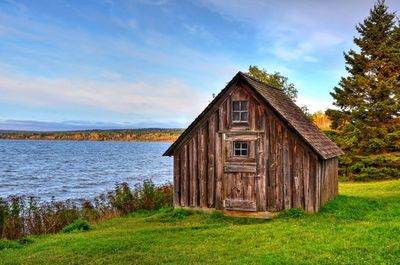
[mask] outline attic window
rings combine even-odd
[[[234,156],[243,157],[248,157],[248,142],[234,142]]]
[[[248,101],[233,101],[233,109],[232,113],[233,113],[232,117],[232,121],[235,122],[247,122],[248,120]]]

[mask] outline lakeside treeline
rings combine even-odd
[[[42,132],[22,131],[0,131],[0,139],[23,140],[68,140],[91,141],[120,141],[135,142],[166,141],[171,142],[176,140],[183,131],[183,129],[172,129],[153,128],[149,129],[128,129],[106,130],[93,130],[71,131]]]

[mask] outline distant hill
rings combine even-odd
[[[138,129],[109,129],[105,130],[101,129],[85,130],[54,131],[31,131],[9,130],[0,130],[0,139],[25,140],[65,140],[98,141],[137,141],[141,142],[158,141],[166,141],[170,142],[175,141],[184,130],[180,128],[171,129],[169,128],[140,128]],[[331,122],[323,112],[318,112],[312,115],[312,118],[315,124],[320,128],[325,130],[329,129]]]
[[[25,140],[63,140],[98,141],[130,141],[134,142],[136,141],[140,142],[163,141],[175,141],[183,131],[185,129],[174,129],[152,128],[145,128],[141,129],[126,129],[104,130],[90,130],[68,131],[43,132],[31,131],[0,131],[0,139]]]

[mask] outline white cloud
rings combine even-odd
[[[100,70],[100,75],[104,78],[108,80],[116,81],[121,79],[121,77],[122,77],[120,73],[113,71],[106,70],[102,70],[101,72]]]
[[[144,116],[173,117],[193,117],[199,113],[207,102],[209,97],[207,94],[194,90],[182,81],[175,79],[167,79],[155,81],[133,83],[129,82],[100,82],[77,79],[55,79],[20,76],[12,75],[8,73],[0,73],[0,88],[1,100],[5,102],[11,102],[27,106],[47,107],[49,110],[62,109],[72,110],[77,107],[84,107],[91,110],[107,111],[113,113],[128,114]]]
[[[105,129],[118,129],[141,128],[184,128],[187,124],[172,122],[163,120],[162,122],[153,121],[139,122],[121,122],[117,123],[107,122],[79,121],[74,121],[52,122],[47,121],[25,120],[0,120],[0,130],[12,130],[35,131],[55,131],[78,130]]]
[[[261,48],[261,52],[270,52],[280,59],[287,61],[297,60],[301,60],[306,62],[310,62],[314,63],[319,61],[317,54],[322,52],[326,49],[330,47],[335,46],[343,42],[343,38],[331,32],[318,32],[318,31],[308,35],[306,39],[301,40],[302,38],[297,36],[295,37],[296,34],[289,35],[284,33],[276,33],[273,35],[274,41],[270,48],[269,46]]]
[[[140,3],[148,5],[157,6],[165,5],[167,2],[167,0],[139,0]]]
[[[354,25],[368,15],[368,11],[374,1],[357,0],[353,1],[337,0],[339,1],[297,1],[291,0],[278,2],[269,0],[265,1],[259,0],[252,0],[248,1],[240,0],[223,1],[213,0],[201,0],[204,6],[215,12],[230,21],[240,21],[256,29],[258,42],[258,52],[273,55],[278,59],[286,61],[292,61],[317,62],[327,54],[326,49],[336,47],[346,41],[351,43],[351,37],[354,33]],[[351,16],[347,15],[349,12]]]
[[[19,64],[24,65],[33,64],[37,70],[39,64],[47,68],[51,63],[55,72],[60,68],[66,68],[75,74],[74,70],[83,68],[87,70],[94,69],[102,76],[117,79],[117,75],[111,74],[121,68],[120,62],[127,62],[133,68],[143,62],[151,64],[155,67],[163,66],[183,72],[189,72],[194,73],[198,76],[220,76],[220,72],[233,74],[232,69],[238,69],[237,64],[228,55],[210,51],[204,51],[185,45],[178,39],[163,32],[142,28],[135,18],[123,19],[111,14],[111,22],[120,27],[135,31],[135,35],[140,40],[132,41],[129,36],[117,35],[113,37],[98,35],[94,35],[82,28],[62,27],[56,23],[48,24],[22,16],[20,17],[0,13],[0,19],[5,24],[0,26],[0,33],[12,37],[18,37],[28,41],[37,41],[42,47],[43,43],[49,47],[49,50],[28,48],[23,44],[16,43],[13,47],[14,58],[21,60]],[[218,44],[217,40],[203,26],[186,24],[186,29],[190,32],[206,39],[213,44]],[[114,69],[105,65],[93,65],[91,58],[102,60],[111,60],[115,62]],[[124,77],[121,70],[118,77]],[[37,60],[38,56],[42,60]]]
[[[333,106],[331,101],[327,100],[323,100],[314,98],[306,97],[300,94],[299,93],[298,98],[296,103],[299,107],[300,106],[306,105],[311,113],[313,113],[319,111],[324,111],[329,108],[332,108]]]
[[[116,16],[111,13],[111,22],[115,25],[121,28],[131,30],[135,32],[139,30],[140,29],[139,24],[136,19],[132,18],[126,19],[127,20],[121,19],[122,18]]]

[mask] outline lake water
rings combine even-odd
[[[37,196],[44,201],[49,201],[53,196],[55,200],[78,199],[92,199],[96,196],[112,190],[117,183],[126,182],[133,185],[146,179],[151,179],[157,184],[172,182],[173,171],[172,158],[162,156],[163,152],[172,144],[157,142],[153,143],[145,142],[104,142],[82,141],[35,141],[13,140],[0,140],[0,197],[7,197],[13,195]]]

